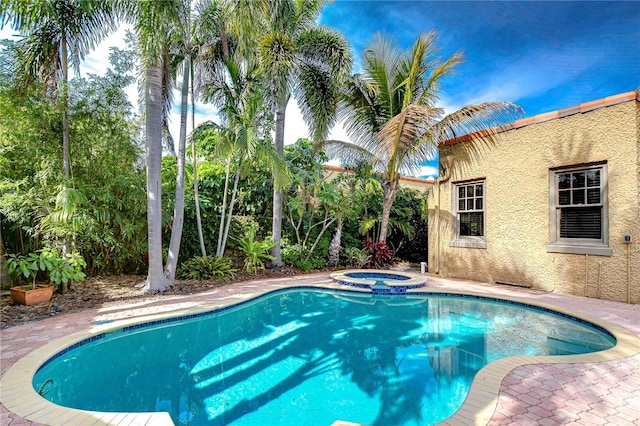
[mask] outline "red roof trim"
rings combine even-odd
[[[633,100],[640,101],[640,92],[633,91],[623,93],[579,104],[574,106],[521,119],[509,124],[500,127],[496,127],[479,132],[472,133],[441,142],[439,145],[451,145],[466,141],[483,137],[522,127],[572,115],[579,113],[585,113],[602,107],[606,107]]]
[[[401,181],[405,181],[431,185],[434,183],[434,179],[414,178],[416,177],[401,176],[400,179]],[[323,165],[325,170],[334,171],[342,173],[354,173],[354,171],[345,169],[345,168],[339,166],[329,165]]]

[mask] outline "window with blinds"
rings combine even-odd
[[[601,177],[602,169],[594,169],[557,172],[557,191],[558,197],[557,214],[559,222],[559,238],[591,239],[602,240],[602,181]]]
[[[484,182],[472,182],[474,183],[459,184],[456,188],[457,196],[458,237],[484,237]]]
[[[558,252],[588,254],[611,255],[611,250],[608,246],[607,211],[607,162],[601,162],[579,166],[554,169],[550,170],[550,243],[547,248],[550,252]]]

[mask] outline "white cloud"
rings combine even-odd
[[[451,112],[459,109],[466,105],[495,101],[508,101],[515,102],[520,99],[541,95],[550,90],[564,85],[578,78],[580,74],[606,60],[604,52],[593,49],[587,49],[583,46],[574,43],[564,45],[554,50],[542,49],[527,52],[526,56],[514,59],[509,59],[509,63],[493,63],[497,70],[493,73],[487,72],[482,81],[482,86],[476,91],[466,91],[457,95],[468,95],[454,100],[450,97],[444,100]]]

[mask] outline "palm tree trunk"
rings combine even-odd
[[[162,204],[161,197],[162,193],[161,180],[162,132],[162,107],[163,103],[162,88],[162,74],[161,67],[157,65],[153,66],[149,65],[146,72],[146,117],[145,121],[147,145],[147,212],[148,226],[149,266],[147,282],[143,291],[154,293],[166,290],[172,283],[163,275],[162,238]]]
[[[201,256],[206,257],[206,250],[204,242],[201,220],[201,216],[199,198],[199,193],[197,169],[197,154],[195,141],[192,136],[192,154],[193,170],[194,192],[197,228],[201,252]],[[194,83],[192,79],[191,86],[191,125],[192,133],[195,129],[195,93],[194,95],[195,87]],[[190,59],[189,63],[190,69],[190,73],[193,77],[193,63]]]
[[[342,216],[338,216],[338,221],[335,233],[330,243],[328,256],[328,260],[330,265],[335,267],[339,262],[339,253],[341,245],[341,235],[344,222]]]
[[[186,57],[184,65],[181,99],[181,110],[180,133],[178,145],[176,185],[176,192],[172,230],[165,275],[171,284],[174,281],[180,249],[184,218],[185,169],[186,128],[187,119],[188,94],[190,73],[189,56]]]
[[[282,221],[283,193],[274,188],[273,201],[273,207],[272,230],[274,246],[272,249],[272,255],[274,258],[271,263],[274,268],[280,268],[283,264],[281,258],[281,247],[280,245],[282,233]],[[288,97],[284,96],[278,103],[276,114],[275,131],[275,145],[277,150],[281,157],[284,157],[284,137],[285,115]]]
[[[241,157],[238,164],[236,173],[234,181],[234,186],[232,190],[232,195],[227,216],[227,220],[226,222],[222,244],[220,252],[220,256],[223,256],[225,251],[227,242],[230,225],[232,219],[233,209],[235,204],[237,193],[238,184],[240,179],[241,168],[242,164],[242,157]]]
[[[218,257],[222,256],[222,250],[223,230],[225,222],[226,209],[228,192],[229,181],[230,177],[231,159],[228,157],[227,162],[225,181],[223,192],[223,202],[220,221],[218,239],[216,254]]]
[[[65,177],[65,188],[68,187],[71,175],[70,170],[70,158],[69,135],[68,103],[68,56],[66,40],[66,36],[64,34],[61,41],[62,93],[61,99],[62,113],[62,122],[63,130],[62,134],[63,140],[63,165]]]
[[[378,242],[386,242],[387,234],[388,230],[388,226],[391,209],[396,197],[398,188],[398,180],[391,181],[382,181],[383,195],[383,207],[380,231]]]

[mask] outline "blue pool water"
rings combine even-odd
[[[399,281],[409,280],[410,277],[403,275],[390,273],[374,272],[370,272],[349,272],[344,274],[345,276],[353,278],[365,279],[388,280],[401,280]]]
[[[430,425],[450,417],[461,405],[476,372],[487,363],[506,356],[585,353],[610,348],[616,343],[609,334],[590,325],[542,310],[477,298],[433,295],[379,296],[305,289],[273,293],[235,307],[194,318],[178,319],[107,333],[59,354],[43,366],[34,377],[33,384],[48,400],[64,406],[97,411],[168,411],[176,424],[208,425],[329,425],[338,419],[373,425]]]

